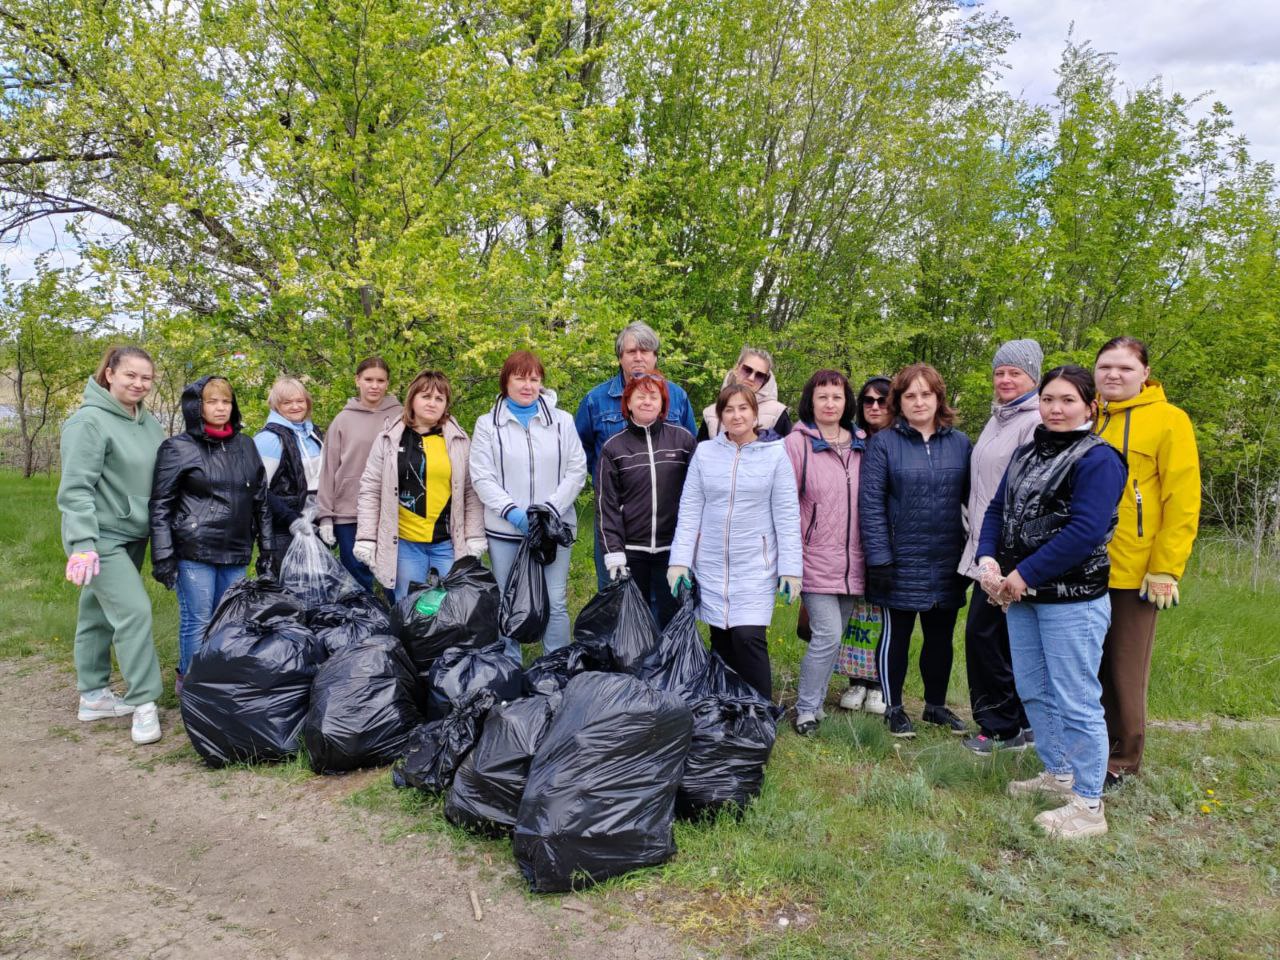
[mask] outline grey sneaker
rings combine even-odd
[[[1035,737],[1033,729],[1030,726],[1022,729],[1021,733],[1026,745],[1031,746],[1035,744]]]
[[[1098,801],[1097,809],[1091,809],[1088,802],[1082,797],[1073,793],[1070,800],[1062,807],[1040,813],[1033,821],[1049,835],[1066,839],[1075,839],[1106,834],[1108,827],[1102,801]]]
[[[80,696],[77,716],[80,721],[88,722],[103,719],[127,716],[135,712],[135,707],[126,703],[109,688],[103,688],[93,691],[87,691]]]
[[[133,715],[131,738],[135,744],[147,744],[156,742],[162,737],[157,708],[154,701],[137,707]]]
[[[974,737],[962,741],[965,748],[978,755],[988,756],[997,751],[1012,751],[1017,752],[1024,751],[1028,746],[1021,732],[1013,737],[1002,739],[987,736],[981,733]]]
[[[1073,789],[1074,777],[1064,781],[1059,780],[1057,776],[1047,771],[1043,771],[1033,778],[1017,781],[1010,781],[1007,786],[1007,791],[1011,796],[1030,795],[1044,793],[1068,796],[1075,796]]]
[[[800,736],[809,737],[816,731],[818,724],[818,717],[811,713],[802,713],[797,716],[795,722],[795,730]]]

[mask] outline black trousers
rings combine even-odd
[[[1011,660],[1006,616],[999,606],[991,604],[982,589],[975,583],[969,605],[965,628],[966,667],[973,717],[984,735],[997,739],[1010,739],[1029,725],[1016,689]]]
[[[669,558],[669,551],[653,554],[626,550],[627,565],[633,579],[646,599],[660,629],[664,628],[679,610],[678,600],[672,596],[666,577]]]
[[[738,626],[725,629],[712,626],[710,632],[712,649],[749,684],[768,700],[772,700],[771,670],[766,641],[766,626]]]
[[[924,639],[918,662],[923,680],[926,705],[944,706],[953,660],[952,637],[958,614],[956,609],[935,609],[919,612],[885,607],[883,611],[885,623],[877,653],[882,692],[888,707],[901,706],[902,690],[908,668],[910,639],[918,615]]]

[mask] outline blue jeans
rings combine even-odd
[[[186,675],[192,658],[203,642],[205,631],[226,589],[245,575],[246,567],[227,564],[215,564],[179,559],[176,587],[180,618],[179,625],[179,673]]]
[[[549,622],[543,637],[543,652],[550,652],[565,646],[570,642],[570,621],[567,608],[567,584],[570,566],[571,548],[560,546],[551,564],[544,567],[550,606]],[[505,590],[521,542],[488,537],[489,553],[492,569],[500,590]],[[507,655],[519,663],[521,659],[520,644],[508,637],[504,637]]]
[[[1110,598],[1105,594],[1095,600],[1057,604],[1024,601],[1013,604],[1006,615],[1016,687],[1035,735],[1035,747],[1047,771],[1057,774],[1073,773],[1075,793],[1089,800],[1101,797],[1110,745],[1101,700],[1102,690],[1098,675],[1103,643],[1111,617]]]
[[[408,595],[410,583],[425,583],[432,568],[436,570],[442,579],[446,576],[453,563],[454,558],[452,540],[447,540],[434,544],[412,541],[400,538],[398,545],[394,599],[397,603]]]
[[[357,528],[357,523],[334,524],[334,533],[339,549],[339,558],[343,566],[369,594],[374,594],[374,577],[371,570],[354,556],[352,551],[354,546]]]
[[[802,595],[804,604],[809,614],[811,629],[811,639],[801,664],[796,707],[797,714],[818,714],[825,700],[845,628],[852,615],[856,598],[851,595],[821,594],[804,591]]]
[[[604,589],[610,582],[609,572],[604,562],[603,548],[600,536],[599,523],[593,523],[594,532],[593,539],[594,547],[593,559],[597,577],[597,592]]]

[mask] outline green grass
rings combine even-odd
[[[761,797],[742,815],[677,826],[678,855],[670,864],[612,880],[584,895],[610,911],[644,910],[713,954],[722,951],[780,959],[834,957],[1014,957],[1273,958],[1279,957],[1280,838],[1280,658],[1269,623],[1280,592],[1274,578],[1258,593],[1241,584],[1227,546],[1205,543],[1187,573],[1184,605],[1159,619],[1150,698],[1153,717],[1203,722],[1195,729],[1152,728],[1145,772],[1108,800],[1109,835],[1077,846],[1046,841],[1030,823],[1042,803],[1006,797],[1006,781],[1038,769],[1033,755],[970,757],[946,733],[927,731],[910,744],[892,740],[878,720],[834,712],[811,740],[782,730]],[[69,665],[77,594],[63,580],[52,481],[0,475],[0,658],[38,657]],[[520,889],[508,842],[473,839],[444,822],[440,800],[392,788],[382,775],[347,797],[350,804],[388,817],[381,840],[443,844],[488,876]],[[789,700],[804,647],[793,635],[795,609],[780,607],[769,635],[778,692]],[[171,666],[176,654],[176,608],[172,595],[155,588],[156,632],[162,663]],[[585,542],[575,551],[570,596],[575,611],[595,592],[590,552]],[[961,707],[967,702],[959,628],[950,700]],[[312,777],[303,760],[263,770],[263,774],[304,782]],[[165,762],[196,764],[190,750],[178,749]],[[908,682],[908,702],[918,709],[919,679]]]

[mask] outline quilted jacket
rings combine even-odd
[[[807,593],[861,595],[864,591],[865,568],[858,523],[859,472],[865,443],[862,431],[855,432],[850,451],[842,456],[823,437],[818,429],[802,422],[795,426],[783,442],[797,480],[803,548],[803,588]]]
[[[961,608],[968,582],[957,570],[966,540],[961,507],[966,503],[970,487],[969,466],[972,444],[967,436],[954,428],[941,428],[928,442],[901,418],[872,437],[862,458],[859,498],[859,518],[866,566],[887,568],[887,588],[873,583],[867,588],[870,601],[895,609],[922,611],[938,608]]]

